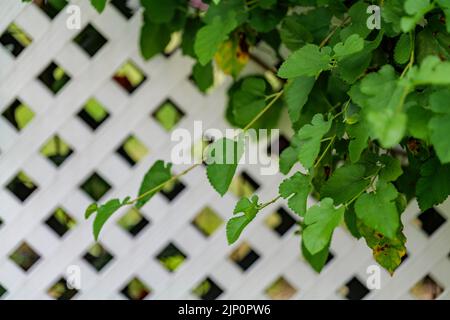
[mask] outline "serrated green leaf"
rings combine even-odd
[[[365,176],[366,169],[364,165],[360,164],[352,164],[343,166],[337,169],[326,182],[321,189],[321,198],[332,198],[336,204],[342,204],[347,202],[356,196],[367,188],[370,182]]]
[[[357,93],[358,89],[357,85],[353,86],[350,92],[352,99],[361,106],[365,115],[370,132],[371,137],[379,139],[381,144],[385,148],[389,148],[398,144],[403,137],[406,130],[407,117],[403,109],[404,100],[407,95],[412,89],[410,82],[405,80],[399,80],[392,65],[384,65],[379,72],[370,74],[362,80],[359,87],[360,93]]]
[[[329,198],[325,198],[320,201],[320,203],[315,205],[308,209],[304,221],[305,227],[302,233],[302,240],[307,250],[313,255],[314,255],[325,249],[330,242],[335,228],[340,224],[344,214],[345,208],[343,207],[336,209],[333,204],[333,200]]]
[[[380,180],[377,184],[376,191],[371,193],[365,193],[358,198],[355,203],[355,211],[358,218],[366,225],[387,237],[393,239],[397,233],[400,225],[400,217],[395,203],[398,193],[393,185]]]
[[[353,204],[352,206],[351,204],[346,210],[344,216],[344,220],[347,227],[347,228],[350,232],[356,239],[360,239],[361,235],[358,229],[358,220],[355,213]]]
[[[428,124],[433,115],[433,114],[430,110],[423,108],[416,104],[412,105],[414,106],[409,107],[407,111],[408,121],[408,126],[407,128],[410,136],[429,142],[430,138],[430,131],[428,127]]]
[[[311,33],[300,21],[301,17],[299,14],[293,14],[284,18],[281,24],[279,33],[281,40],[286,47],[291,50],[294,51],[302,47],[305,43],[309,43],[313,42],[314,37]]]
[[[434,4],[430,3],[430,0],[406,0],[404,4],[404,8],[407,14],[411,16],[402,17],[400,24],[403,32],[409,32],[414,29],[416,24],[423,18],[426,13],[434,8]]]
[[[139,191],[138,196],[142,198],[137,201],[136,206],[137,208],[141,208],[158,192],[163,188],[163,184],[170,180],[172,177],[171,170],[172,164],[170,163],[165,164],[163,160],[157,160],[153,165],[148,171],[144,177],[141,183]]]
[[[422,212],[445,201],[450,193],[450,164],[442,165],[437,158],[431,158],[424,164],[422,166],[420,170],[420,176],[416,186],[416,194],[419,206]]]
[[[222,19],[218,16],[214,18],[210,24],[206,25],[199,30],[196,36],[194,46],[194,50],[198,58],[199,64],[206,65],[214,56],[222,42],[228,38],[228,34],[234,29],[236,28],[238,24],[234,15],[231,11],[226,17]]]
[[[307,101],[310,93],[314,85],[315,81],[315,77],[306,77],[302,76],[302,77],[295,78],[289,81],[285,88],[285,99],[287,106],[290,119],[292,123],[296,122],[299,118],[303,107]]]
[[[423,61],[419,67],[416,66],[412,68],[408,74],[408,76],[413,84],[417,86],[422,85],[450,85],[450,62],[446,61],[442,61],[436,56],[427,56]]]
[[[258,198],[255,194],[251,200],[247,198],[243,198],[239,200],[234,209],[233,214],[243,213],[242,215],[236,216],[232,218],[227,222],[226,229],[227,239],[229,244],[232,244],[238,240],[242,232],[245,228],[255,217],[259,210]]]
[[[222,196],[227,192],[236,171],[239,161],[242,156],[244,147],[241,138],[237,141],[225,138],[219,139],[209,146],[208,151],[208,155],[206,160],[207,166],[206,171],[208,179],[213,188]]]
[[[298,153],[298,159],[303,166],[308,169],[313,167],[315,161],[320,151],[321,144],[321,140],[325,134],[329,131],[331,127],[332,121],[325,121],[322,114],[316,114],[313,118],[310,124],[306,124],[298,131],[297,136],[299,142]]]
[[[358,34],[354,34],[350,36],[343,42],[337,43],[334,47],[333,49],[334,53],[333,58],[338,59],[336,60],[341,60],[346,57],[356,53],[362,51],[364,47],[364,40]]]
[[[300,172],[296,172],[292,177],[286,179],[280,184],[279,189],[279,193],[284,199],[288,199],[288,205],[290,209],[301,216],[304,216],[306,212],[307,200],[308,196],[311,191],[310,178]]]
[[[301,76],[313,77],[317,77],[322,71],[331,69],[331,49],[326,47],[321,49],[319,46],[312,44],[307,44],[289,56],[287,60],[282,64],[278,72],[278,76],[282,78],[293,78]]]

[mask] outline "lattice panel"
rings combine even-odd
[[[2,0],[0,7],[0,299],[49,299],[56,298],[91,299],[199,299],[268,299],[272,298],[311,299],[409,299],[421,294],[419,289],[410,290],[424,278],[427,297],[450,298],[450,203],[420,215],[416,203],[411,203],[402,217],[408,239],[408,256],[393,278],[383,271],[380,290],[368,291],[365,285],[367,266],[374,263],[369,250],[362,240],[356,242],[343,227],[335,232],[331,249],[332,257],[320,275],[301,259],[294,215],[282,202],[256,218],[236,245],[229,247],[226,243],[224,226],[238,198],[232,191],[221,199],[207,183],[203,168],[199,167],[183,178],[171,192],[159,194],[139,212],[122,211],[113,218],[102,232],[100,244],[94,245],[90,223],[83,219],[84,208],[95,198],[103,199],[135,194],[144,173],[156,159],[170,160],[170,130],[158,121],[158,112],[166,106],[177,112],[175,127],[193,130],[194,120],[202,120],[204,128],[227,128],[223,117],[228,79],[206,95],[199,93],[189,78],[193,62],[176,51],[169,55],[157,57],[148,62],[142,61],[137,47],[140,15],[118,10],[122,1],[112,1],[102,15],[98,15],[87,1],[72,1],[82,8],[82,30],[66,29],[67,12],[45,11],[35,5],[24,5],[18,0]],[[282,175],[260,177],[258,165],[244,165],[239,168],[240,178],[263,199],[273,198]],[[65,271],[70,264],[81,267],[82,287],[78,292],[64,290]],[[17,45],[11,37],[14,28],[20,28],[28,37]],[[140,152],[130,156],[127,152],[127,143],[137,145]],[[95,38],[96,46],[86,51],[80,44]],[[130,80],[123,76],[124,64],[133,70]],[[200,225],[205,218],[215,227],[207,231]],[[63,156],[52,156],[51,148],[63,148]],[[11,114],[23,113],[20,124]],[[257,71],[257,66],[250,65],[247,72]],[[180,172],[185,167],[176,165],[175,171]]]

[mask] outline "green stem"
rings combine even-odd
[[[409,62],[403,71],[400,77],[401,78],[403,78],[405,76],[407,71],[413,66],[415,59],[415,37],[413,33],[414,32],[410,32],[411,50],[410,58]]]
[[[341,23],[334,28],[333,29],[322,41],[319,46],[320,48],[324,47],[331,38],[335,33],[336,31],[347,23],[350,22],[351,18],[350,17],[346,17]]]
[[[133,204],[151,194],[157,192],[161,189],[167,184],[178,179],[179,178],[185,175],[195,168],[201,164],[202,163],[196,163],[180,173],[171,177],[171,178],[155,187],[147,191],[140,195],[136,198],[128,202],[128,204]]]
[[[243,128],[243,131],[246,132],[262,115],[269,110],[278,99],[282,96],[283,92],[283,90],[280,90],[266,106]]]
[[[260,210],[274,203],[280,199],[281,197],[281,195],[278,195],[278,196],[268,202],[265,203],[260,206],[259,207]]]
[[[202,163],[198,163],[191,166],[180,173],[172,177],[166,181],[151,189],[145,192],[129,202],[129,204],[133,204],[142,199],[153,193],[157,192],[161,189],[167,184],[178,179],[179,178],[185,175]],[[248,130],[263,114],[269,110],[272,105],[282,96],[283,90],[275,93],[273,98],[263,110],[257,114],[243,130],[244,132]],[[273,203],[278,199],[274,199]]]
[[[332,136],[330,141],[329,143],[318,160],[314,166],[315,169],[320,163],[328,151],[331,147],[336,137],[335,135],[333,136]]]

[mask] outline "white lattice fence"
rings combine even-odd
[[[100,16],[91,8],[88,1],[72,1],[82,8],[82,30],[66,29],[66,13],[62,11],[52,19],[38,5],[22,5],[19,0],[3,0],[0,4],[0,165],[0,298],[50,299],[62,293],[55,284],[63,277],[69,264],[81,267],[82,286],[73,299],[126,299],[126,294],[135,298],[157,299],[198,298],[199,294],[207,298],[264,299],[272,297],[338,299],[352,297],[402,299],[413,298],[411,287],[426,278],[423,288],[440,293],[439,298],[450,298],[450,223],[450,203],[420,215],[416,203],[411,203],[402,217],[408,239],[408,256],[393,278],[382,272],[382,289],[365,293],[366,267],[374,263],[370,251],[362,240],[356,242],[342,227],[335,232],[331,250],[333,256],[321,274],[317,274],[302,260],[293,216],[282,202],[273,208],[279,213],[265,212],[252,223],[235,246],[227,247],[223,223],[229,218],[237,198],[232,192],[221,198],[208,185],[203,168],[198,168],[181,179],[181,184],[165,194],[158,194],[140,213],[127,230],[117,223],[127,211],[119,213],[103,230],[99,247],[90,250],[93,244],[91,224],[83,219],[84,209],[92,200],[86,191],[94,173],[97,187],[89,192],[108,198],[135,194],[144,173],[156,159],[170,160],[170,134],[157,120],[158,112],[168,100],[172,110],[183,116],[176,126],[193,130],[194,120],[202,120],[204,128],[227,128],[223,115],[226,99],[227,81],[206,95],[202,95],[189,80],[192,62],[177,51],[167,56],[159,56],[148,62],[142,61],[137,48],[140,17],[136,14],[128,18],[117,8],[121,1],[113,1]],[[261,177],[257,166],[240,166],[240,175],[264,199],[272,198],[282,177],[278,175]],[[92,57],[73,40],[88,25],[101,34],[107,42]],[[214,212],[213,222],[224,221],[209,237],[202,234],[198,215],[206,206]],[[115,72],[130,61],[146,76],[145,80],[135,76],[129,84]],[[17,25],[33,41],[14,43],[13,34]],[[158,259],[167,247],[178,254],[175,260],[166,259],[164,264]],[[125,141],[139,146],[139,154],[128,155]],[[63,148],[65,157],[48,157],[51,148]],[[138,82],[138,88],[129,94],[123,86],[131,90]],[[20,122],[10,115],[22,114]],[[62,297],[70,297],[74,292],[68,291]],[[178,266],[172,273],[166,268]],[[192,290],[202,284],[203,290]],[[258,68],[250,65],[248,72]],[[185,168],[176,166],[177,173]]]

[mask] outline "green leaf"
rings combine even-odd
[[[381,162],[383,166],[379,174],[379,178],[387,182],[389,182],[397,180],[397,178],[401,176],[403,172],[401,165],[401,163],[398,159],[391,157],[387,155],[382,155],[380,158],[380,162]]]
[[[285,99],[287,106],[290,119],[292,123],[296,122],[299,118],[303,107],[306,103],[309,95],[314,85],[315,81],[315,77],[306,77],[302,76],[288,81],[288,83],[285,87]]]
[[[307,250],[313,255],[318,253],[327,247],[331,240],[331,238],[335,228],[339,225],[343,217],[345,209],[343,206],[337,209],[333,205],[333,200],[329,198],[325,198],[320,201],[320,203],[315,205],[308,209],[304,221],[305,227],[302,233],[303,242]]]
[[[450,142],[449,138],[450,134],[450,114],[445,115],[439,115],[435,116],[430,120],[429,124],[429,128],[431,132],[431,141],[433,144],[437,154],[439,158],[442,163],[450,163]]]
[[[236,171],[239,161],[242,156],[244,149],[242,138],[237,141],[225,138],[219,139],[209,146],[208,151],[207,149],[208,155],[206,160],[207,166],[206,171],[208,179],[213,188],[222,196],[227,192]]]
[[[195,83],[199,89],[200,91],[205,92],[213,85],[214,80],[213,67],[211,62],[204,66],[199,63],[196,63],[193,68],[192,76]]]
[[[450,85],[450,62],[446,61],[442,61],[436,56],[427,56],[423,61],[419,67],[415,66],[411,69],[408,75],[414,85],[418,86],[421,85]]]
[[[361,121],[355,124],[347,126],[347,132],[351,139],[349,145],[349,156],[352,163],[358,162],[362,153],[368,146],[369,133],[366,124]]]
[[[105,9],[107,2],[107,0],[90,0],[93,7],[100,13]]]
[[[217,66],[226,74],[230,75],[235,79],[246,65],[249,59],[249,54],[247,51],[247,43],[235,36],[230,39],[226,41],[222,42],[217,51],[214,58]]]
[[[254,195],[250,201],[248,198],[243,198],[238,201],[234,210],[233,214],[243,213],[242,215],[236,216],[230,219],[227,223],[226,228],[227,240],[230,245],[237,241],[240,235],[244,229],[255,217],[259,210],[258,196]]]
[[[415,25],[421,21],[426,13],[434,8],[434,4],[430,4],[430,0],[406,0],[404,4],[404,8],[407,14],[411,16],[402,17],[400,24],[403,32],[409,32],[415,28]]]
[[[166,25],[162,24],[154,24],[150,22],[144,22],[141,28],[140,39],[140,48],[143,58],[147,60],[151,58],[157,54],[163,52],[166,47],[170,41],[171,35],[171,31]]]
[[[414,106],[409,107],[407,111],[408,121],[408,131],[410,136],[429,142],[430,138],[430,131],[428,127],[428,124],[433,115],[433,114],[430,110],[423,108],[416,104],[412,105]]]
[[[311,124],[307,124],[302,127],[298,132],[296,136],[299,139],[300,145],[298,148],[298,159],[304,167],[308,169],[313,167],[315,160],[319,154],[321,145],[321,141],[324,135],[330,130],[332,122],[331,120],[325,122],[322,114],[317,114],[312,118]]]
[[[416,190],[416,194],[419,206],[422,212],[445,201],[450,193],[450,164],[442,165],[437,158],[431,158],[421,167],[419,180],[417,181]]]
[[[331,69],[331,49],[327,47],[321,49],[319,46],[312,44],[307,44],[290,55],[286,61],[281,66],[278,72],[278,76],[282,78],[293,78],[301,76],[316,77],[323,71]]]
[[[356,239],[360,239],[361,235],[358,229],[358,220],[355,213],[353,205],[350,205],[345,212],[344,216],[344,220],[347,227],[347,228],[350,232]]]
[[[301,243],[302,254],[305,259],[311,266],[316,272],[320,273],[327,261],[329,254],[329,244],[323,249],[317,253],[313,255],[311,254],[305,246],[303,240]]]
[[[225,17],[227,18],[222,19],[219,17],[215,17],[211,23],[201,28],[198,32],[195,41],[194,46],[194,50],[198,58],[199,64],[206,65],[212,59],[219,48],[220,44],[227,39],[230,32],[238,26],[237,21],[232,11]]]
[[[112,199],[107,202],[103,205],[99,207],[98,206],[97,214],[94,221],[93,228],[94,237],[97,242],[98,238],[98,237],[104,225],[111,216],[119,209],[123,206],[127,204],[127,201],[122,202],[118,199]]]
[[[185,26],[183,30],[181,48],[184,55],[187,55],[195,59],[196,59],[196,57],[194,49],[194,44],[196,35],[199,29],[204,25],[199,18],[189,18],[188,16]]]
[[[306,212],[307,200],[308,196],[311,191],[310,178],[300,172],[296,172],[292,177],[286,179],[280,184],[279,189],[279,193],[284,199],[288,199],[288,205],[290,209],[301,216],[304,216]]]
[[[393,239],[397,233],[400,225],[400,217],[395,203],[398,193],[393,185],[380,180],[377,185],[375,192],[362,194],[357,200],[355,204],[355,211],[358,218],[368,226],[379,232],[388,238]]]
[[[333,58],[338,59],[336,60],[341,60],[346,57],[356,53],[362,51],[364,47],[364,39],[362,38],[357,34],[354,34],[350,36],[343,42],[337,43],[334,47],[333,49],[334,53]]]
[[[407,95],[412,89],[409,81],[403,79],[399,80],[392,65],[385,65],[376,73],[372,73],[366,76],[361,82],[359,87],[360,92],[357,97],[358,86],[354,85],[350,92],[352,99],[362,107],[370,132],[371,137],[379,139],[381,144],[385,148],[390,148],[398,144],[403,137],[406,130],[407,117],[403,109],[404,100]]]
[[[141,0],[141,4],[145,10],[145,16],[150,21],[156,24],[169,23],[174,17],[174,16],[178,2],[177,0],[166,0],[162,1],[158,0]]]
[[[233,113],[235,121],[239,126],[244,127],[253,120],[256,115],[266,106],[265,94],[266,88],[266,81],[261,78],[251,77],[245,79],[242,83],[241,87],[232,95]]]
[[[291,145],[282,152],[280,156],[280,171],[285,174],[289,173],[293,165],[299,160],[303,166],[308,169],[314,167],[314,162],[319,154],[320,151],[321,141],[324,135],[330,130],[332,121],[324,121],[322,114],[318,113],[313,118],[310,124],[304,125],[291,140]]]
[[[405,64],[409,60],[412,47],[411,36],[408,34],[402,34],[396,44],[394,51],[394,57],[395,61],[399,64]]]
[[[172,177],[171,170],[172,164],[170,163],[165,164],[163,160],[157,160],[153,165],[148,171],[144,177],[141,183],[138,196],[142,198],[137,201],[136,206],[138,209],[143,207],[153,196],[163,188],[164,184],[169,181]]]
[[[97,203],[93,203],[89,205],[85,211],[85,219],[88,219],[93,213],[97,212],[98,208],[98,207]]]
[[[359,231],[365,239],[367,244],[373,251],[373,258],[392,275],[396,269],[402,262],[402,258],[406,253],[406,246],[405,248],[406,238],[400,228],[394,238],[388,238],[359,221],[358,226]]]
[[[323,186],[321,189],[321,198],[332,198],[336,204],[342,204],[348,202],[367,188],[370,182],[365,176],[366,169],[364,165],[360,164],[352,164],[343,166],[337,169]]]

